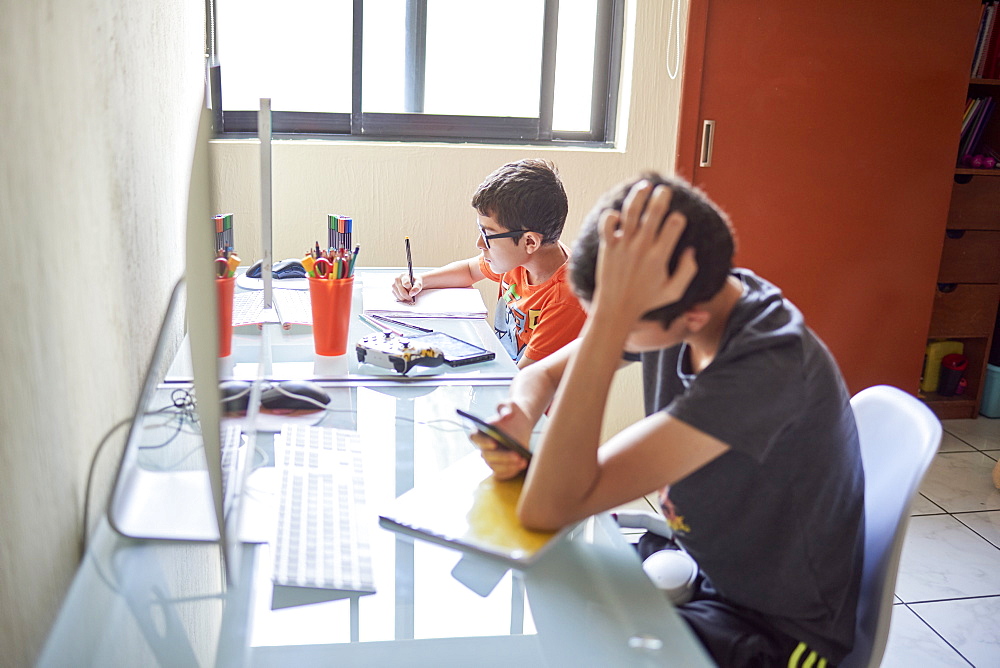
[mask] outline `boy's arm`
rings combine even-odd
[[[412,302],[414,297],[421,291],[425,289],[453,287],[468,287],[485,278],[479,266],[479,256],[457,261],[420,275],[415,275],[413,285],[410,284],[409,272],[403,273],[396,277],[392,287],[393,293],[397,300]]]
[[[507,398],[497,406],[497,415],[490,421],[526,446],[529,442],[532,430],[551,403],[558,387],[570,355],[577,344],[573,342],[562,349],[518,373],[513,379]],[[521,473],[527,466],[527,462],[514,452],[501,449],[489,439],[477,439],[476,443],[482,451],[483,458],[492,468],[497,479],[507,480]]]
[[[662,187],[652,191],[648,186],[634,188],[621,212],[606,212],[601,219],[601,244],[597,268],[597,288],[584,330],[568,356],[546,430],[536,451],[518,506],[519,517],[527,527],[552,530],[633,499],[682,478],[726,451],[727,445],[662,412],[649,417],[616,435],[598,452],[604,410],[613,374],[617,370],[627,337],[642,313],[678,300],[697,271],[692,252],[685,253],[672,277],[663,269],[686,223],[682,214],[670,214],[660,233],[656,230],[668,211],[670,191]]]

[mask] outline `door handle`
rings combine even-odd
[[[700,159],[700,167],[706,167],[711,166],[715,131],[715,120],[703,120]]]

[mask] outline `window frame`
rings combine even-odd
[[[353,0],[352,51],[352,112],[306,112],[272,111],[272,137],[277,138],[400,141],[423,141],[496,144],[559,145],[613,147],[615,139],[617,106],[622,54],[624,0],[598,0],[590,131],[570,132],[552,130],[559,0],[545,0],[539,114],[536,118],[423,114],[426,52],[427,0],[406,0],[407,31],[404,101],[409,113],[362,112],[363,0]],[[257,136],[257,111],[225,111],[223,103],[221,65],[215,51],[214,0],[207,0],[209,84],[216,139],[237,139]]]

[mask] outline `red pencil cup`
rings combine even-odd
[[[219,334],[219,357],[226,357],[231,355],[233,330],[232,319],[234,295],[235,277],[228,278],[215,278],[216,284],[219,314],[218,330]]]
[[[346,354],[351,313],[354,280],[353,277],[342,279],[308,278],[313,322],[314,345],[316,354],[324,356],[337,356]]]

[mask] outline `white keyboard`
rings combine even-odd
[[[274,290],[274,301],[279,319],[281,323],[313,325],[310,295],[309,291],[286,289]]]
[[[237,291],[234,295],[232,322],[234,327],[265,322],[273,322],[312,325],[312,316],[310,295],[308,291],[289,289],[273,289],[272,296],[274,312],[264,311],[264,299],[262,290]]]
[[[241,441],[242,431],[240,426],[231,424],[223,427],[220,444],[221,448],[220,456],[221,460],[222,484],[224,503],[227,510],[233,498],[233,487],[236,483],[235,476],[236,469]]]
[[[280,482],[277,530],[273,547],[274,557],[272,580],[275,586],[275,602],[279,597],[279,588],[303,588],[367,594],[375,592],[368,530],[375,521],[365,510],[363,466],[360,437],[355,431],[287,424],[275,437],[275,460]],[[272,604],[276,607],[298,604],[292,603]]]
[[[251,324],[258,324],[264,322],[263,299],[263,291],[239,291],[234,294],[234,298],[232,318],[232,323],[233,327]]]

